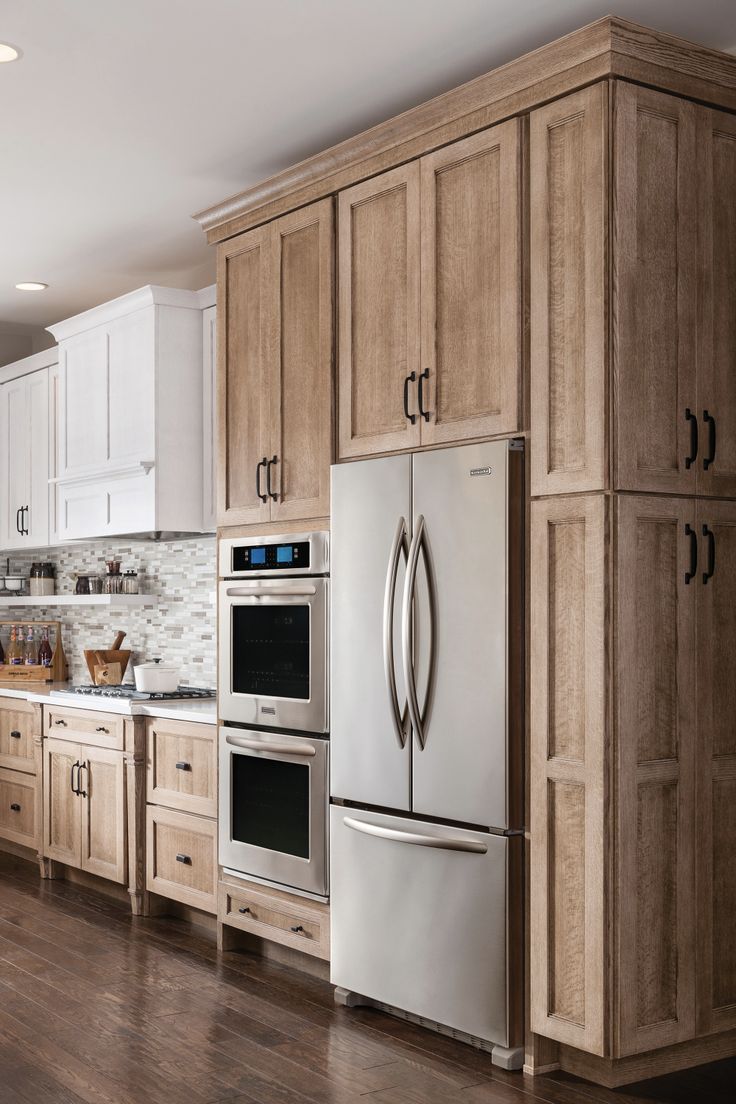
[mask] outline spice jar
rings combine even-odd
[[[122,591],[126,594],[137,594],[139,591],[138,575],[136,571],[131,570],[125,572],[123,576],[123,582]]]
[[[29,579],[29,591],[31,595],[38,596],[53,595],[55,592],[55,567],[53,563],[49,562],[34,562],[31,567]]]

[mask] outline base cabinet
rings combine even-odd
[[[330,959],[330,912],[329,905],[224,874],[220,878],[218,892],[218,940],[221,950],[227,950],[237,942],[236,935],[240,932],[282,945],[323,960]]]
[[[172,810],[149,806],[147,810],[147,887],[149,891],[211,913],[216,912],[217,864],[217,824],[214,820]]]
[[[20,699],[0,699],[0,838],[40,853],[41,845],[41,707]]]

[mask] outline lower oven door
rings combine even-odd
[[[327,860],[328,805],[328,742],[322,739],[225,727],[220,727],[219,734],[220,801],[219,820],[219,861],[222,866],[290,888],[326,897],[328,891]]]
[[[229,722],[321,733],[328,731],[327,677],[328,667],[328,579],[320,577],[221,581],[219,588],[219,656],[218,703],[220,716]]]

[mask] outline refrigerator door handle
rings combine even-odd
[[[436,663],[436,601],[434,573],[426,536],[425,516],[419,514],[408,557],[402,612],[402,634],[404,674],[407,690],[407,702],[410,718],[420,750],[424,750],[426,743],[426,728],[434,683]],[[429,665],[424,715],[419,708],[413,652],[412,613],[420,555],[423,551],[425,561],[429,595],[429,630],[430,636]]]
[[[361,820],[351,817],[345,817],[343,821],[345,826],[362,833],[393,841],[419,846],[438,849],[478,854],[487,854],[487,845],[477,840],[460,837],[448,837],[428,835],[400,830]]]
[[[399,705],[396,684],[393,634],[395,594],[400,559],[402,552],[408,563],[409,544],[405,518],[401,517],[398,522],[389,557],[384,598],[383,623],[383,653],[385,677],[390,700],[392,720],[399,745],[403,750],[406,740],[407,705],[401,712]]]

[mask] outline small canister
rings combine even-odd
[[[29,589],[30,595],[37,596],[55,595],[55,567],[53,563],[49,562],[34,562],[31,567],[29,579]]]
[[[124,573],[123,578],[123,593],[128,594],[137,594],[139,591],[138,573],[132,569]]]

